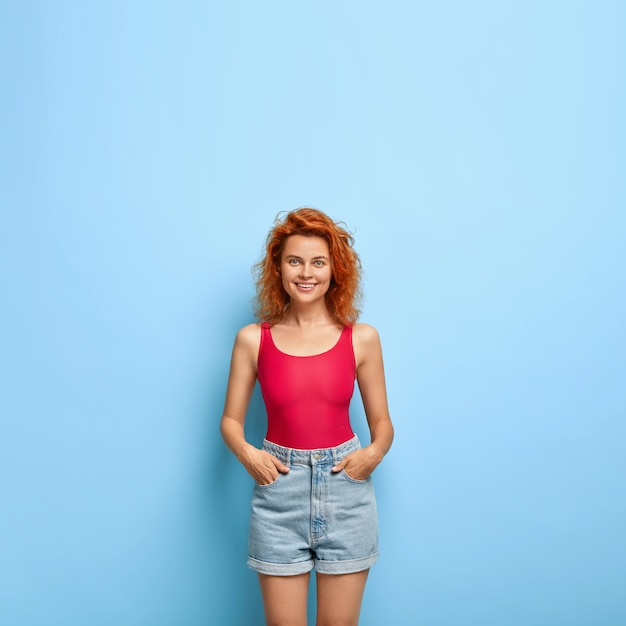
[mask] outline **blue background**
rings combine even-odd
[[[366,272],[363,320],[375,325],[382,336],[396,442],[375,476],[379,500],[382,556],[370,575],[360,624],[445,626],[616,625],[626,623],[625,381],[626,351],[624,274],[626,9],[623,2],[235,2],[4,2],[0,9],[1,132],[0,307],[0,623],[10,625],[143,626],[219,624],[249,626],[263,623],[256,576],[245,567],[249,478],[225,448],[218,434],[232,340],[238,327],[251,321],[252,265],[260,257],[266,232],[277,212],[311,204],[352,227]],[[257,392],[249,413],[248,436],[259,442],[266,418]],[[354,401],[354,428],[366,439],[363,409]]]

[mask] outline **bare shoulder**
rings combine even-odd
[[[356,323],[353,327],[353,340],[358,343],[364,346],[380,345],[380,340],[378,332],[375,327],[365,323]]]
[[[258,350],[260,342],[261,330],[261,325],[257,323],[253,323],[242,327],[238,332],[235,341],[235,348],[241,349],[247,352],[256,353]]]
[[[251,323],[241,328],[238,332],[236,337],[238,341],[247,342],[256,340],[260,338],[261,329],[261,325],[258,323]]]
[[[358,371],[364,364],[382,361],[382,356],[380,339],[378,332],[373,326],[363,323],[358,323],[353,326],[353,348]]]

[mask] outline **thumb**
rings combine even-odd
[[[333,472],[337,472],[342,471],[348,461],[345,458],[342,460],[334,466],[333,465],[332,470]]]

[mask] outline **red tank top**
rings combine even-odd
[[[267,440],[286,447],[302,449],[312,449],[333,447],[351,439],[354,435],[350,425],[349,408],[354,389],[356,366],[352,342],[352,326],[345,326],[338,341],[329,351],[311,356],[294,356],[281,352],[274,344],[269,323],[263,323],[261,327],[261,340],[258,359],[258,377],[268,416]]]

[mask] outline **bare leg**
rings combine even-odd
[[[308,573],[292,576],[276,576],[259,574],[260,585],[263,599],[266,622],[267,626],[307,626],[307,599],[310,574]]]
[[[363,594],[369,570],[365,570],[360,572],[349,574],[333,575],[317,574],[317,626],[357,626],[360,612]]]

